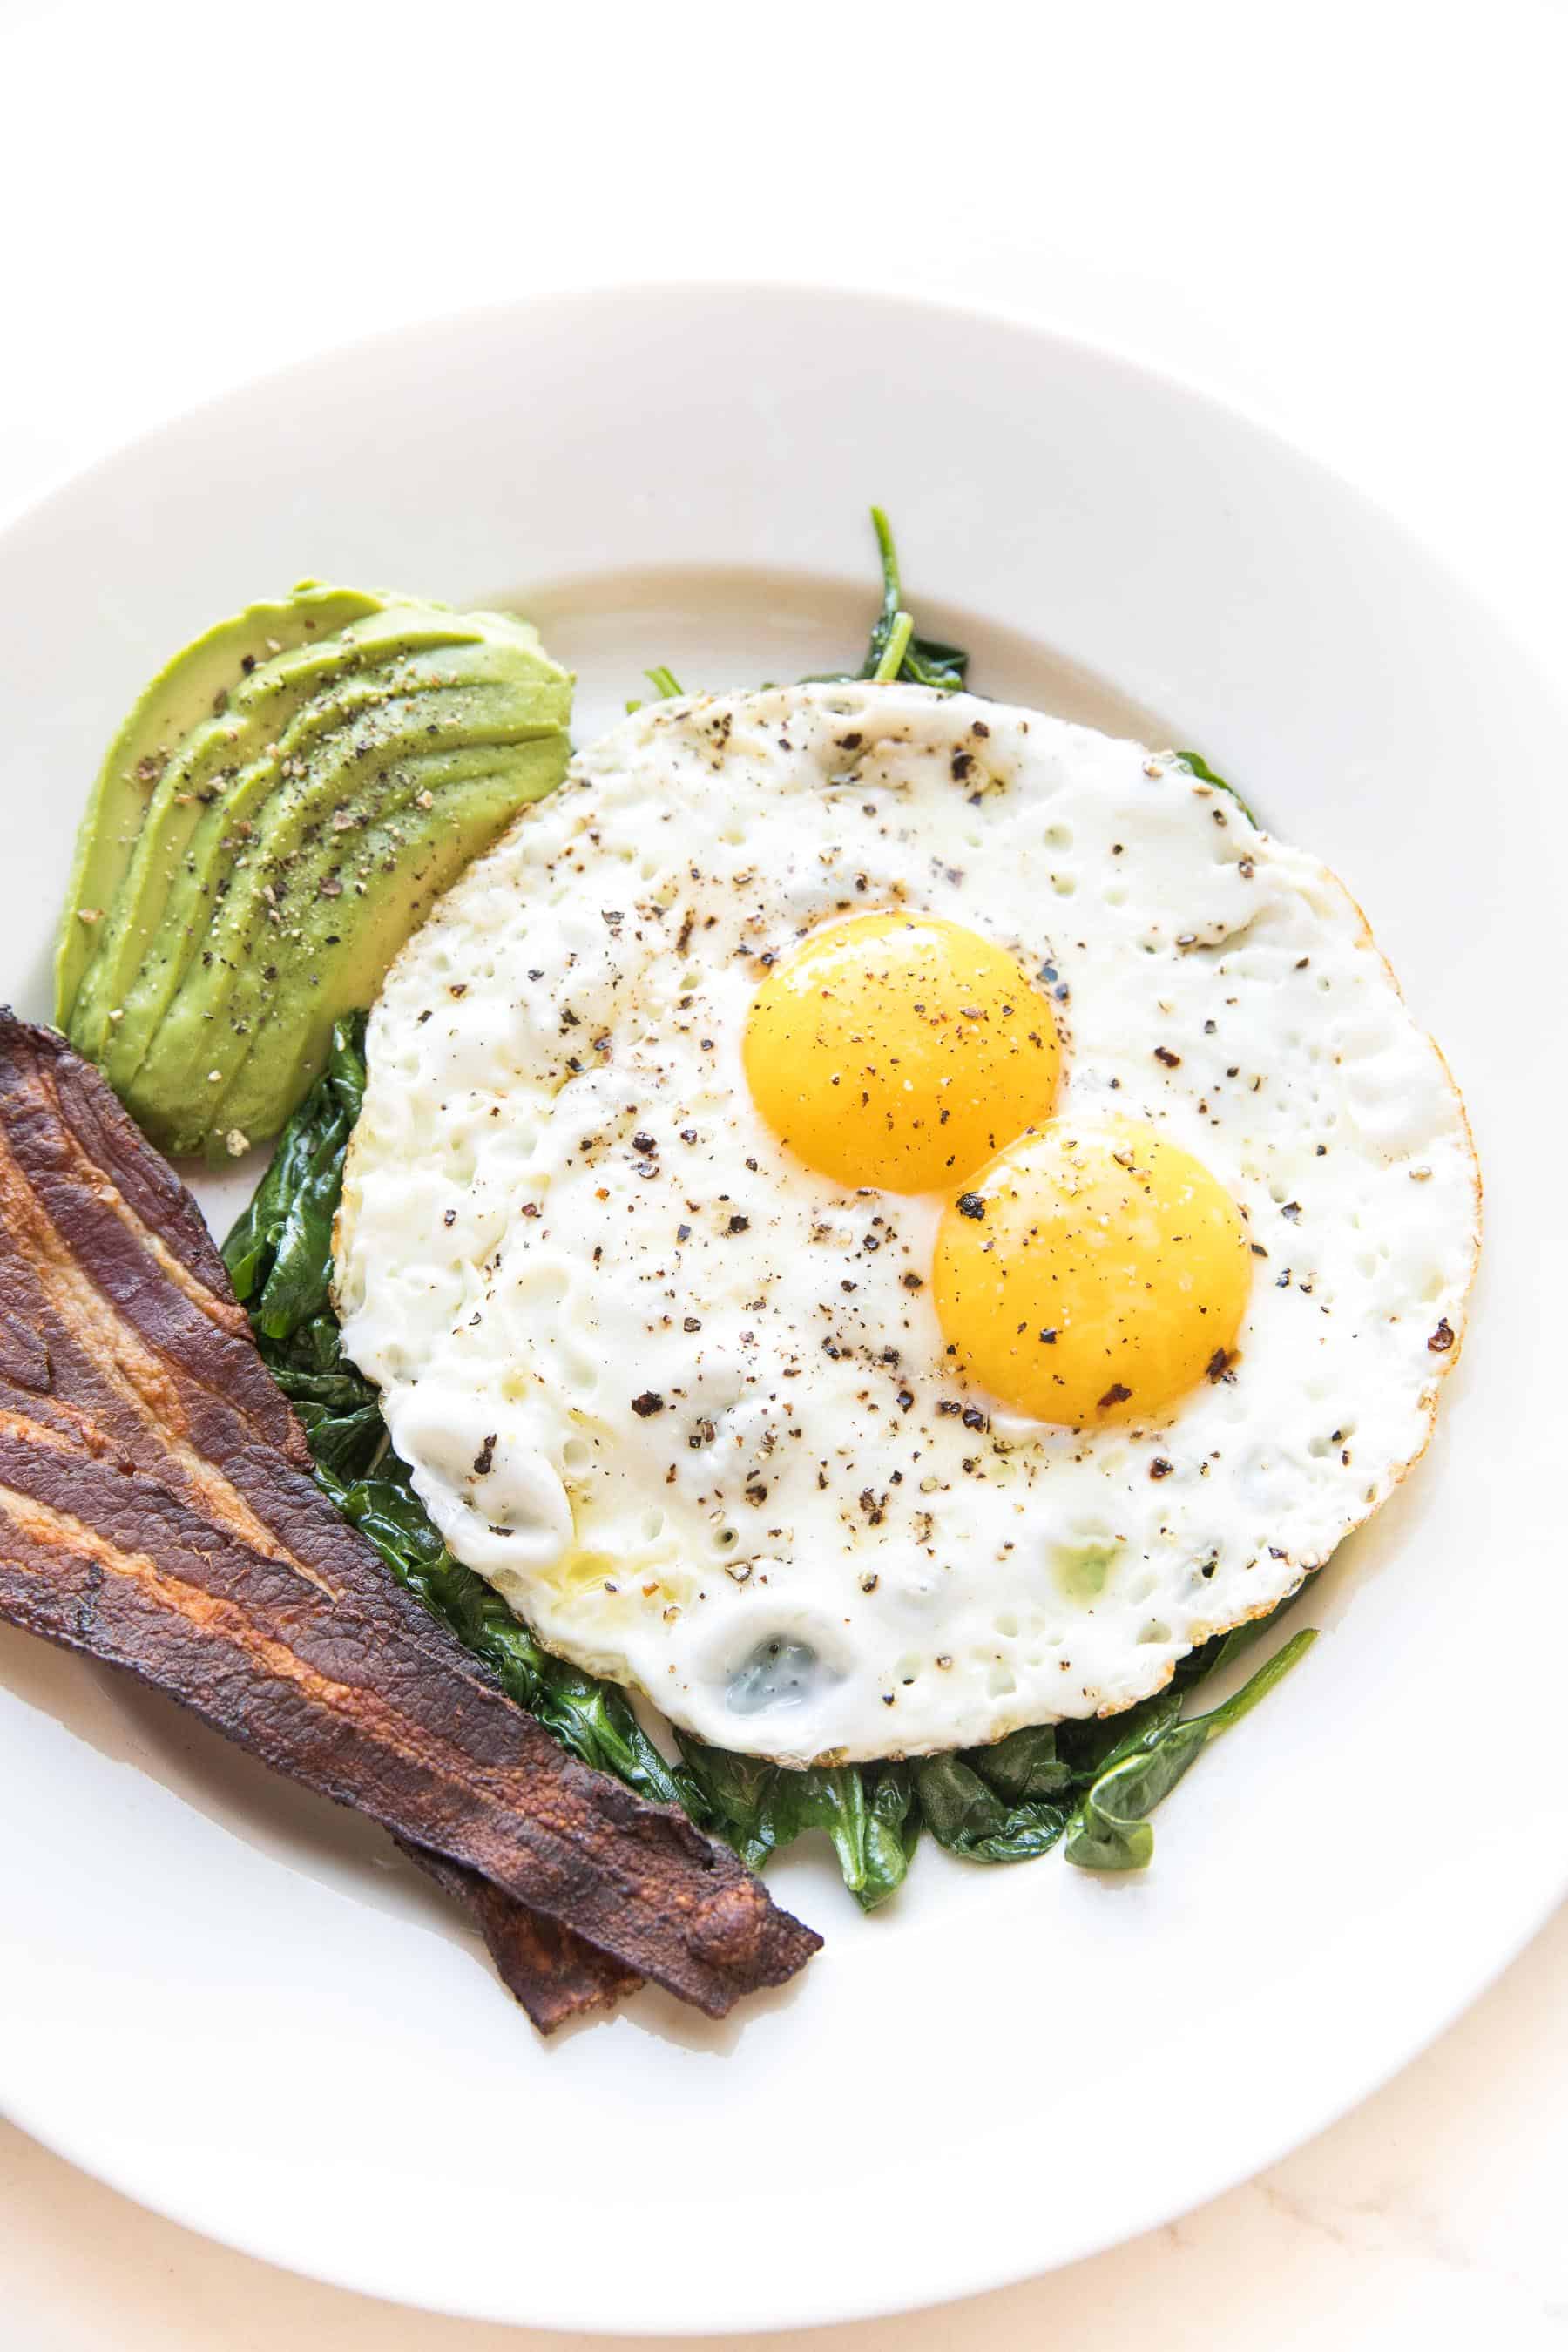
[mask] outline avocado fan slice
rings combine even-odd
[[[335,634],[353,621],[379,610],[386,599],[303,583],[286,602],[260,604],[212,627],[167,664],[142,691],[109,748],[80,822],[57,945],[55,1020],[67,1034],[80,981],[97,949],[97,928],[113,902],[153,791],[173,753],[245,677],[244,661],[266,660],[269,645],[281,648]]]
[[[391,957],[378,949],[389,917],[399,946],[428,908],[405,852],[455,829],[453,875],[493,838],[493,829],[454,823],[463,813],[452,792],[476,780],[495,784],[506,804],[502,824],[528,799],[557,783],[563,764],[557,737],[511,735],[429,751],[385,766],[333,813],[351,817],[345,829],[309,822],[299,807],[286,834],[288,866],[263,858],[240,872],[208,929],[207,944],[174,997],[125,1097],[146,1131],[174,1153],[205,1150],[210,1139],[244,1124],[232,1118],[217,1129],[221,1088],[262,1038],[263,1069],[281,1076],[287,1047],[273,1015],[279,995],[290,1005],[290,1029],[314,1031],[310,1004],[325,992],[332,1004],[346,989],[358,1004],[373,1002]]]
[[[526,804],[553,788],[566,769],[572,678],[546,656],[532,627],[514,617],[304,583],[287,602],[261,604],[208,632],[154,678],[113,740],[83,820],[57,954],[57,1019],[79,1049],[96,1058],[153,1139],[172,1151],[237,1150],[276,1130],[319,1068],[334,1018],[372,1000],[392,957],[440,889]]]
[[[398,885],[395,897],[369,883],[355,935],[357,958],[376,976],[361,1001],[372,1002],[389,966],[409,934],[472,860],[495,842],[519,818],[517,762],[513,760],[489,778],[478,776],[436,798],[441,822],[415,834],[395,819],[366,832],[366,858],[384,875],[395,860]],[[249,1035],[250,1049],[228,1087],[222,1090],[210,1124],[219,1138],[258,1133],[276,1081],[266,1031],[253,1024]],[[310,1015],[298,1025],[297,1059],[289,1083],[298,1100],[325,1065],[335,1015],[318,997]],[[538,763],[539,799],[553,788],[560,775],[553,747],[542,742],[531,748]],[[401,910],[415,909],[411,925]],[[317,929],[330,917],[316,916]]]
[[[195,982],[206,1015],[222,1013],[223,963],[217,950],[258,888],[271,892],[270,907],[299,892],[298,865],[308,851],[341,852],[357,810],[375,803],[401,746],[432,740],[482,745],[555,735],[552,688],[483,682],[484,665],[461,647],[439,655],[440,676],[422,678],[428,656],[408,667],[409,693],[362,677],[339,685],[331,697],[306,703],[261,757],[229,777],[192,833],[163,893],[161,914],[137,958],[137,940],[111,939],[84,982],[76,1020],[111,1083],[128,1101],[156,1043],[163,1091],[176,1082],[175,1029],[161,1030],[188,983]],[[102,992],[93,984],[116,954],[122,958],[110,983],[119,1000],[112,1019],[93,1026]]]
[[[242,653],[235,688],[218,695],[225,710],[198,723],[163,761],[110,906],[104,911],[71,1008],[56,1013],[79,1049],[97,1060],[118,1087],[126,1068],[126,1049],[110,1055],[113,1028],[126,1014],[133,977],[150,956],[183,970],[193,944],[164,926],[165,909],[183,876],[213,887],[211,845],[236,848],[235,827],[253,817],[253,803],[273,787],[287,758],[305,755],[310,743],[384,698],[406,662],[426,650],[459,675],[464,659],[475,677],[518,666],[516,646],[480,635],[461,615],[391,602],[324,640],[318,636],[260,660]],[[569,683],[557,676],[537,680],[543,717],[564,726]],[[140,1041],[129,1064],[134,1069],[143,1046]],[[68,914],[61,950],[73,929]],[[303,722],[299,740],[284,740]]]

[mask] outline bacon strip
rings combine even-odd
[[[194,1201],[131,1123],[100,1076],[57,1037],[0,1011],[0,1617],[140,1675],[282,1771],[384,1823],[476,1916],[505,1979],[543,2027],[649,1978],[715,2017],[747,1992],[787,1979],[821,1940],[773,1905],[759,1881],[685,1818],[576,1763],[408,1593],[312,1484],[303,1434],[264,1367]]]
[[[637,1989],[643,1980],[556,1922],[528,1910],[481,1878],[432,1853],[399,1840],[404,1853],[465,1909],[487,1945],[499,1975],[541,2032],[547,2034],[573,2018],[609,2010],[624,1995]]]

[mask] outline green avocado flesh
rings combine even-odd
[[[277,1131],[323,1066],[334,1020],[374,1001],[389,963],[438,896],[525,804],[552,791],[568,763],[572,677],[546,656],[531,626],[508,616],[304,583],[286,602],[258,605],[213,629],[175,658],[145,690],[110,749],[82,823],[56,959],[56,1022],[79,1050],[98,1064],[153,1142],[173,1154],[237,1152]]]

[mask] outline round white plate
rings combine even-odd
[[[716,2030],[646,1993],[608,2023],[539,2043],[458,1924],[366,1824],[296,1792],[145,1694],[0,1628],[0,2104],[46,2142],[150,2205],[257,2254],[380,2295],[512,2322],[659,2333],[825,2322],[962,2294],[1060,2263],[1164,2220],[1263,2165],[1362,2096],[1469,2000],[1543,1917],[1565,1880],[1553,1659],[1563,1544],[1553,1238],[1561,1228],[1564,825],[1560,708],[1463,592],[1345,488],[1232,414],[1100,353],[993,320],[840,293],[703,288],[555,298],[399,336],[270,381],[167,428],[67,488],[0,538],[5,991],[36,1014],[73,826],[103,742],[146,673],[210,619],[308,573],[531,609],[583,675],[579,733],[616,713],[647,662],[717,687],[856,659],[875,601],[867,501],[891,510],[920,617],[974,646],[976,684],[1200,747],[1284,833],[1325,854],[1348,878],[1468,1095],[1489,1182],[1489,1254],[1475,1328],[1429,1460],[1323,1577],[1310,1613],[1329,1630],[1300,1673],[1163,1809],[1149,1873],[1110,1883],[1051,1860],[989,1873],[925,1851],[898,1904],[864,1920],[821,1859],[787,1860],[775,1887],[829,1938],[805,1977]]]

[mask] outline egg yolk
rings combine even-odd
[[[1022,1129],[1048,1117],[1057,1090],[1061,1055],[1051,1003],[1005,952],[959,924],[924,916],[881,912],[835,922],[816,931],[770,974],[753,998],[743,1039],[743,1065],[753,1101],[770,1127],[806,1164],[843,1184],[910,1192],[946,1190],[963,1181]]]
[[[933,1265],[933,1299],[944,1336],[964,1371],[1000,1401],[1035,1419],[1078,1427],[1158,1416],[1205,1377],[1220,1378],[1234,1349],[1250,1289],[1252,1261],[1245,1223],[1230,1196],[1195,1158],[1135,1121],[1077,1121],[1064,1117],[1010,1143],[945,1210],[939,1230]]]

